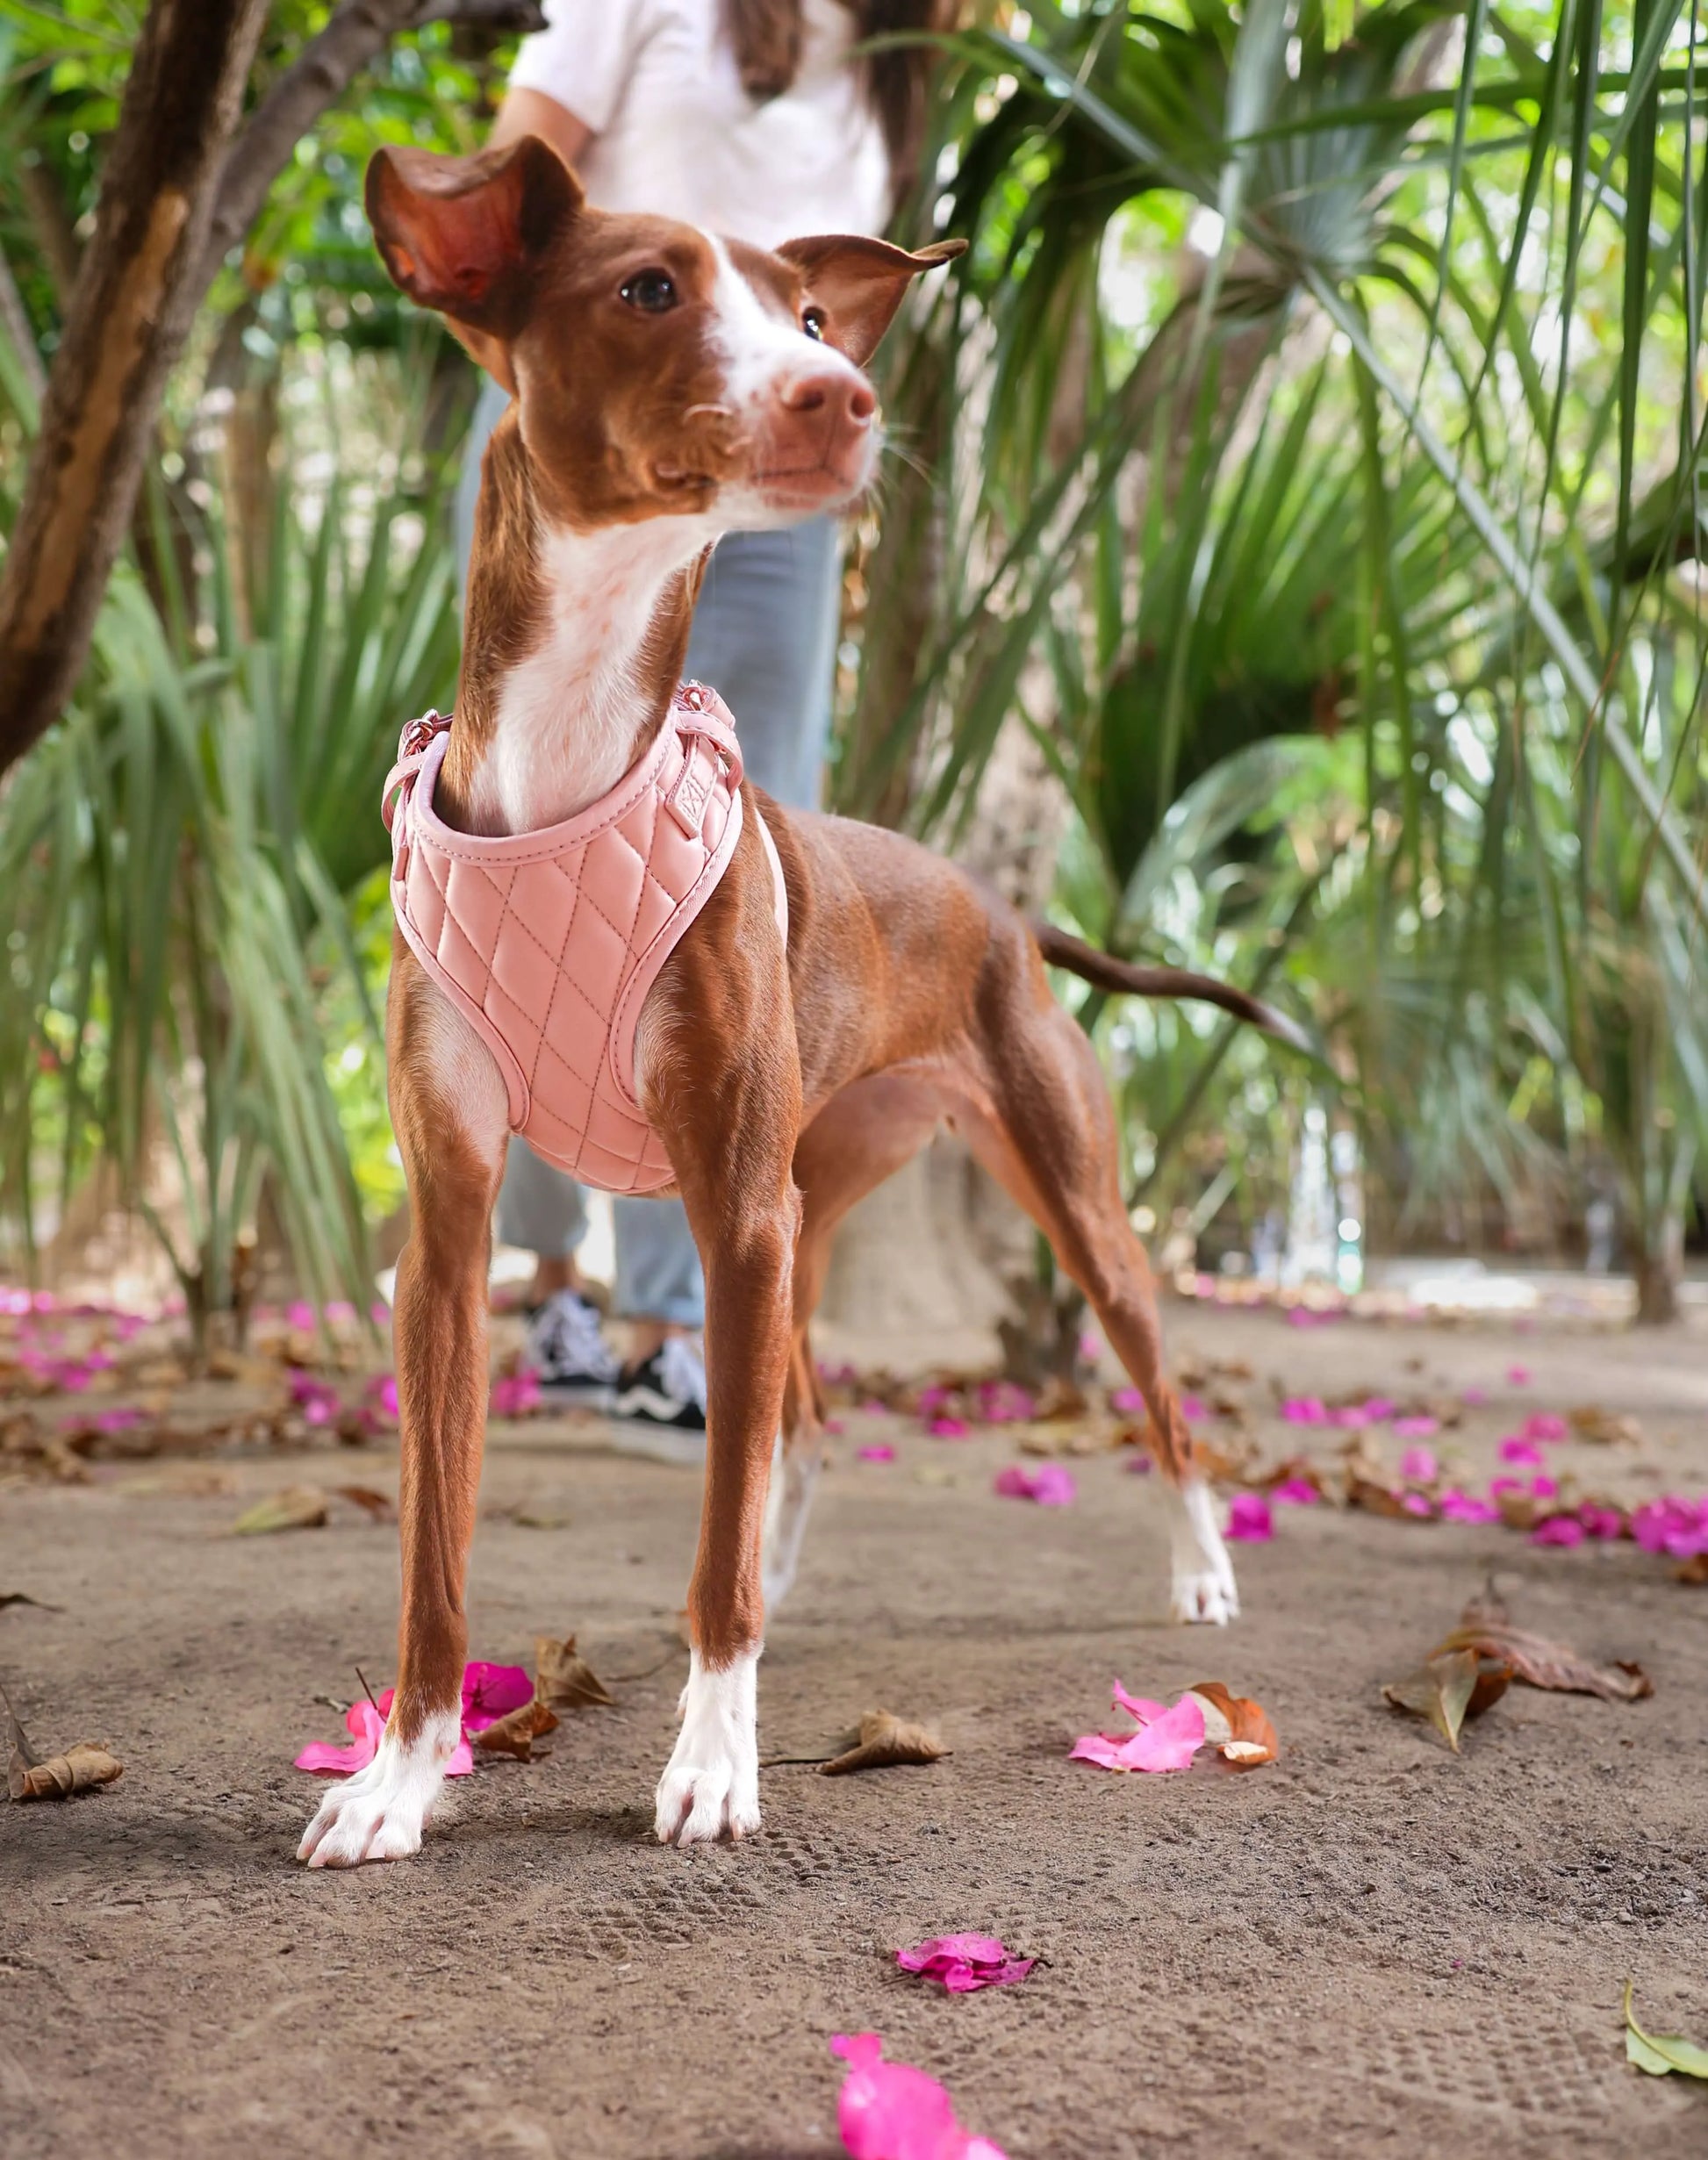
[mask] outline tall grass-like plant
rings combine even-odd
[[[1687,6],[1281,5],[1089,0],[1007,12],[955,42],[944,158],[946,222],[972,241],[950,287],[893,352],[899,399],[935,369],[951,377],[930,608],[904,692],[873,637],[848,705],[843,800],[939,834],[965,830],[1001,730],[1028,725],[1073,804],[1087,841],[1062,899],[1085,927],[1123,948],[1163,945],[1266,980],[1312,1008],[1370,1148],[1393,1177],[1396,1224],[1475,1215],[1476,1188],[1518,1209],[1525,1186],[1582,1185],[1585,1141],[1617,1170],[1635,1253],[1676,1252],[1704,1110],[1683,1015],[1708,911],[1701,866],[1704,465],[1702,341],[1708,174],[1703,27]],[[1185,858],[1195,803],[1236,799],[1272,745],[1344,729],[1355,754],[1331,758],[1331,794],[1290,822],[1259,800]],[[1200,1115],[1231,1106],[1224,1038],[1212,1033],[1198,1071],[1159,1091]],[[1137,259],[1166,298],[1129,327],[1109,299]],[[1189,858],[1199,902],[1170,911],[1157,865]],[[925,521],[916,518],[861,566],[872,592]]]
[[[11,1241],[30,1247],[46,1199],[65,1200],[97,1160],[161,1239],[200,1336],[211,1317],[241,1306],[240,1246],[253,1231],[264,1185],[305,1289],[366,1302],[366,1231],[327,1067],[323,1022],[329,999],[355,1000],[377,1033],[351,928],[350,901],[386,852],[377,794],[402,721],[450,695],[457,650],[453,570],[433,489],[398,490],[391,457],[391,484],[356,516],[339,484],[307,496],[280,458],[250,529],[230,533],[214,499],[183,546],[161,513],[150,585],[122,564],[103,606],[92,664],[71,712],[18,769],[0,801],[0,889],[10,894],[8,994],[0,1001],[0,1208]]]

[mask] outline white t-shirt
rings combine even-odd
[[[581,120],[592,133],[577,164],[591,200],[605,209],[670,215],[764,248],[807,233],[882,232],[892,208],[888,161],[880,129],[861,94],[858,68],[847,60],[857,31],[853,15],[836,0],[804,0],[801,65],[795,83],[782,97],[756,105],[743,89],[733,54],[720,34],[720,0],[543,0],[549,28],[523,40],[511,78],[512,86],[542,92]]]

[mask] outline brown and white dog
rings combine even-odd
[[[692,1649],[678,1740],[657,1790],[657,1835],[685,1844],[759,1827],[755,1679],[766,1615],[793,1576],[821,1447],[806,1330],[822,1288],[831,1232],[847,1209],[951,1123],[1045,1232],[1152,1411],[1152,1445],[1172,1499],[1174,1617],[1223,1623],[1238,1610],[1234,1578],[1163,1359],[1152,1281],[1121,1202],[1112,1107],[1087,1037],[1049,994],[1044,958],[1123,987],[1209,996],[1261,1022],[1262,1008],[1200,979],[1123,968],[1053,931],[1039,931],[957,869],[891,831],[781,808],[754,792],[730,869],[648,994],[635,1040],[638,1099],[665,1143],[706,1269],[708,1426],[703,1511],[688,1603]],[[959,252],[948,243],[912,254],[867,238],[803,239],[769,255],[663,219],[599,212],[553,150],[532,138],[470,159],[383,150],[369,171],[368,208],[389,271],[406,294],[437,311],[514,399],[486,451],[470,578],[461,684],[437,800],[442,816],[478,835],[528,831],[568,817],[612,787],[665,721],[707,551],[723,531],[777,527],[859,497],[877,461],[876,398],[862,370],[914,277]],[[456,1743],[467,1633],[464,1596],[486,1411],[488,1227],[506,1152],[507,1095],[492,1054],[397,939],[387,1023],[391,1107],[412,1197],[412,1236],[398,1268],[395,1329],[401,1428],[402,1615],[396,1703],[375,1762],[327,1793],[299,1847],[312,1867],[413,1854]],[[771,832],[787,888],[788,940],[779,935],[758,816]]]

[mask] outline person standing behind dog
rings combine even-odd
[[[819,233],[881,233],[912,177],[924,126],[932,48],[911,45],[868,54],[854,48],[886,33],[947,28],[955,0],[543,0],[548,28],[522,42],[492,140],[540,135],[576,169],[593,204],[607,210],[669,215],[761,247]],[[704,1428],[704,1285],[682,1202],[617,1198],[615,1312],[631,1324],[631,1361],[620,1372],[576,1267],[588,1222],[579,1187],[513,1137],[496,1215],[499,1239],[536,1254],[530,1353],[548,1389],[614,1406],[624,1416],[685,1427]],[[696,610],[685,672],[717,688],[736,715],[748,776],[786,807],[816,807],[828,743],[840,598],[840,549],[836,523],[826,516],[786,531],[728,535],[715,549]],[[476,412],[458,497],[456,539],[466,573],[483,450],[507,397],[489,381]]]

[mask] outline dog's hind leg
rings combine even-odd
[[[1028,937],[1023,949],[1000,959],[982,1032],[987,1094],[972,1118],[958,1118],[975,1152],[1049,1237],[1061,1266],[1084,1292],[1152,1413],[1146,1439],[1166,1482],[1171,1505],[1172,1616],[1178,1620],[1223,1624],[1238,1612],[1236,1582],[1193,1438],[1164,1373],[1161,1329],[1152,1276],[1143,1248],[1130,1225],[1120,1190],[1117,1129],[1104,1076],[1085,1033],[1051,998],[1038,956]]]
[[[402,1601],[397,1691],[375,1761],[327,1791],[298,1850],[312,1868],[399,1858],[416,1852],[460,1734],[461,1686],[468,1642],[464,1590],[474,1522],[488,1390],[487,1281],[491,1213],[502,1170],[508,1118],[505,1087],[489,1052],[400,946],[395,958],[389,1030],[391,1110],[411,1194],[411,1236],[398,1265],[394,1324],[399,1407]]]

